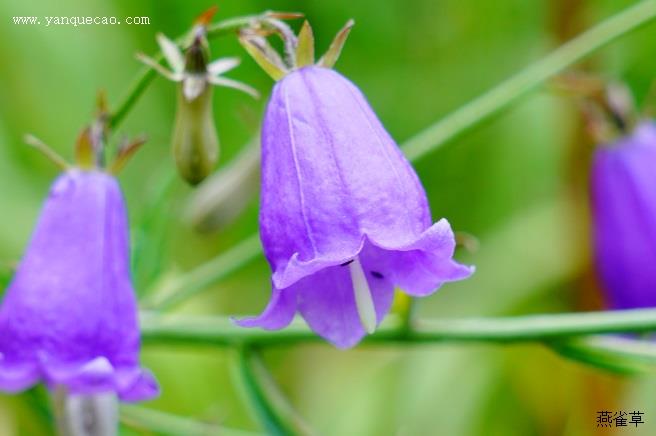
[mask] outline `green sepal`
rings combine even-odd
[[[96,163],[95,151],[91,137],[90,128],[86,126],[80,133],[77,138],[75,145],[75,162],[77,166],[83,169],[91,169],[95,167]]]
[[[266,40],[261,39],[242,34],[239,38],[240,43],[249,54],[262,69],[271,77],[276,81],[282,79],[288,72],[280,58]]]
[[[50,147],[38,138],[30,134],[26,134],[23,139],[25,143],[33,147],[39,151],[53,163],[62,170],[67,171],[71,166],[69,163]]]
[[[116,157],[108,169],[110,173],[115,175],[119,173],[124,167],[132,156],[148,139],[144,136],[140,136],[130,141],[126,141],[119,146]]]
[[[315,43],[312,29],[307,19],[303,24],[298,37],[298,44],[296,50],[296,67],[301,68],[305,66],[313,65],[315,61],[315,54],[314,49]]]
[[[333,68],[339,57],[352,27],[354,26],[355,22],[351,18],[338,33],[332,42],[329,48],[322,58],[319,60],[318,65],[327,68]]]

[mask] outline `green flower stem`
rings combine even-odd
[[[157,73],[153,69],[146,67],[142,67],[138,75],[133,81],[128,91],[121,101],[118,105],[116,110],[110,114],[107,124],[110,129],[116,129],[124,119],[127,114],[132,108],[142,94],[155,77]],[[152,58],[161,63],[163,56],[159,53]]]
[[[620,333],[656,331],[656,309],[636,309],[632,310],[488,318],[463,318],[415,321],[407,332],[398,317],[389,316],[376,333],[365,338],[366,343],[390,343],[483,342],[501,343],[543,341],[549,341],[571,337],[608,333]],[[208,316],[162,315],[144,311],[141,318],[142,338],[145,343],[169,343],[233,346],[245,345],[260,346],[323,341],[301,322],[293,322],[287,329],[276,331],[267,331],[259,329],[245,329],[234,325],[229,318]]]
[[[168,309],[185,301],[228,275],[257,256],[261,251],[259,237],[255,234],[242,241],[234,247],[166,285],[163,289],[152,293],[152,297],[143,303],[144,307],[156,309]]]
[[[182,436],[208,436],[212,435],[231,436],[265,436],[260,433],[234,429],[200,421],[177,416],[147,408],[138,406],[121,405],[120,410],[120,419],[123,424],[129,427],[139,430],[144,430],[159,434]]]
[[[392,344],[396,346],[450,342],[491,343],[495,344],[537,342],[542,343],[564,357],[602,369],[625,374],[652,372],[656,371],[656,343],[614,336],[595,336],[604,333],[636,333],[656,331],[656,309],[637,309],[623,311],[536,315],[517,317],[448,319],[415,321],[409,330],[402,317],[389,316],[376,333],[365,338],[364,342],[370,344]],[[146,345],[166,344],[223,346],[240,348],[288,345],[323,341],[301,322],[295,322],[285,330],[275,331],[266,331],[258,329],[246,329],[235,326],[229,318],[170,315],[166,316],[145,312],[141,316],[142,338]]]
[[[177,174],[168,168],[164,172],[157,176],[156,190],[149,196],[146,205],[146,211],[135,231],[135,240],[133,246],[133,279],[141,298],[151,289],[152,281],[161,276],[165,243],[164,233],[166,229],[165,217],[169,214],[170,202],[170,195],[176,186]]]
[[[597,50],[624,35],[648,23],[656,18],[656,0],[644,0],[609,18],[588,30],[495,87],[421,132],[406,142],[404,149],[406,156],[411,160],[420,158],[506,108],[512,103],[556,74]]]
[[[409,160],[414,161],[418,160],[480,123],[503,110],[513,102],[554,75],[603,46],[656,18],[656,0],[644,0],[595,26],[504,82],[416,135],[401,146]],[[181,290],[190,285],[195,289],[165,304],[169,309],[203,290],[197,283],[205,283],[208,287],[227,275],[225,271],[231,272],[253,260],[260,254],[259,246],[249,245],[250,251],[246,252],[242,246],[255,239],[257,235],[252,235],[233,249],[240,254],[241,265],[231,261],[225,267],[222,262],[231,258],[232,249],[187,274],[180,277],[175,287]]]
[[[636,374],[650,372],[654,372],[656,368],[656,345],[649,341],[639,340],[613,336],[609,337],[597,336],[590,336],[555,342],[549,344],[553,350],[565,357],[606,370],[623,374]]]
[[[238,350],[238,367],[245,391],[249,398],[249,402],[253,407],[255,412],[262,424],[268,435],[277,436],[286,436],[294,434],[284,421],[275,408],[272,400],[265,387],[266,380],[262,380],[263,371],[266,371],[256,352],[247,346],[241,346]]]
[[[125,95],[114,111],[110,114],[108,124],[110,128],[115,129],[120,124],[131,109],[148,86],[156,76],[156,72],[151,68],[143,67],[140,71]],[[210,25],[207,30],[207,35],[208,39],[224,35],[238,31],[241,28],[248,25],[255,20],[263,18],[261,15],[249,15],[251,16],[238,17],[229,19]],[[163,55],[159,52],[151,57],[159,63],[163,60]],[[176,39],[176,42],[183,43],[189,36],[188,34]]]

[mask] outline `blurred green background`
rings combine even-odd
[[[626,377],[611,375],[567,361],[538,345],[505,346],[444,344],[404,347],[364,345],[350,351],[339,351],[325,344],[279,347],[264,354],[268,366],[298,412],[319,435],[574,435],[612,434],[613,430],[596,428],[597,410],[644,411],[645,424],[622,431],[633,434],[656,434],[656,377]],[[418,304],[421,317],[500,315],[587,310],[603,307],[589,259],[586,184],[590,149],[573,99],[544,87],[498,117],[415,164],[429,196],[434,217],[447,217],[455,229],[475,235],[481,243],[476,253],[458,252],[458,259],[478,266],[473,279],[448,286]],[[320,53],[349,17],[357,22],[336,69],[360,86],[390,132],[400,143],[586,28],[634,3],[629,1],[539,0],[385,0],[280,1],[222,0],[217,20],[272,9],[302,11],[312,22]],[[91,119],[96,90],[106,89],[111,104],[119,100],[140,67],[133,54],[156,51],[154,35],[158,30],[172,37],[183,33],[197,14],[212,5],[213,1],[133,0],[61,0],[0,1],[0,265],[6,285],[8,267],[19,260],[56,169],[22,142],[22,134],[32,132],[69,158],[77,132]],[[215,234],[196,233],[182,218],[192,190],[177,179],[162,202],[155,199],[174,170],[168,145],[175,109],[175,86],[158,77],[128,117],[117,136],[145,132],[151,138],[120,176],[129,207],[133,241],[138,250],[134,273],[139,292],[205,262],[254,232],[257,224],[257,199],[237,221]],[[234,356],[228,349],[145,345],[143,363],[157,374],[164,394],[146,407],[248,430],[260,431],[234,371]],[[589,58],[581,68],[627,82],[640,101],[656,74],[656,25],[650,25],[616,42]],[[269,297],[269,268],[261,257],[177,310],[188,313],[219,314],[253,314],[261,311]],[[231,160],[256,132],[266,98],[256,102],[238,92],[219,87],[214,96],[215,115],[222,144],[221,168]],[[17,396],[0,395],[0,435],[47,435],[52,431],[44,389],[36,389]],[[11,16],[149,16],[151,25],[28,26],[11,24]],[[230,75],[269,93],[273,82],[246,56],[232,36],[212,41],[213,56],[238,55],[245,61]],[[154,434],[124,427],[123,434]]]

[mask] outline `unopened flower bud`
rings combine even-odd
[[[187,99],[185,89],[185,82],[179,85],[176,119],[172,139],[173,154],[180,175],[188,182],[193,185],[200,183],[211,173],[217,162],[219,151],[219,142],[213,118],[212,101],[212,88],[207,86],[192,100]]]
[[[193,42],[183,53],[176,43],[159,34],[157,38],[160,48],[172,71],[166,69],[154,60],[142,55],[138,56],[140,60],[170,80],[179,82],[176,119],[172,140],[172,146],[176,165],[181,176],[192,185],[197,185],[209,175],[217,163],[219,152],[219,142],[213,118],[212,103],[212,85],[229,87],[238,89],[257,97],[258,93],[250,87],[220,75],[239,65],[239,59],[227,58],[209,62],[209,49],[205,35],[205,19],[196,27]]]

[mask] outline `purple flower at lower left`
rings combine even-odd
[[[123,195],[115,178],[99,170],[85,171],[74,169],[63,173],[53,184],[28,247],[0,307],[0,391],[19,392],[43,381],[49,389],[63,388],[72,394],[115,393],[121,401],[133,402],[151,399],[159,394],[158,384],[151,373],[141,367],[139,361],[140,339],[137,305],[130,277],[129,246],[129,231]]]

